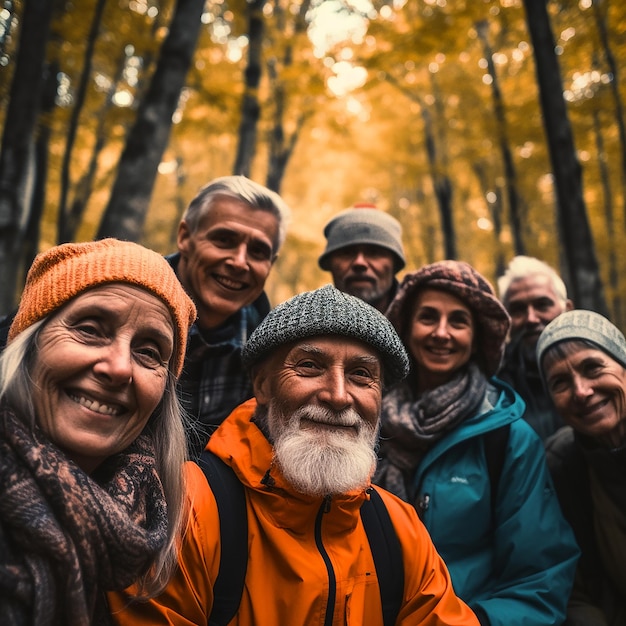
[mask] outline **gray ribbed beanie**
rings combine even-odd
[[[542,360],[547,350],[557,343],[570,340],[586,340],[593,343],[626,368],[626,340],[622,332],[605,317],[595,312],[587,310],[575,309],[561,314],[549,323],[542,332],[538,340],[536,348],[537,360],[540,370],[543,375]]]
[[[408,373],[409,362],[407,354],[399,337],[390,322],[376,309],[359,298],[347,294],[337,289],[332,285],[327,285],[316,290],[302,293],[293,297],[272,309],[252,334],[243,349],[243,357],[244,365],[249,368],[269,355],[273,350],[282,345],[309,337],[328,335],[337,335],[357,339],[370,346],[379,353],[382,361],[385,384],[390,385],[403,379]]]
[[[352,245],[367,244],[379,246],[392,252],[394,257],[394,273],[400,271],[406,265],[402,241],[402,229],[400,223],[392,216],[375,208],[351,208],[340,213],[331,220],[324,228],[324,234],[327,239],[326,249],[320,257],[318,261],[320,268],[326,271],[330,270],[329,257],[335,251]]]

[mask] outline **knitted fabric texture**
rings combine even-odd
[[[243,362],[248,368],[270,355],[273,350],[280,346],[306,338],[327,335],[337,335],[356,339],[368,345],[381,355],[385,383],[389,385],[401,380],[408,374],[408,357],[400,339],[390,323],[380,312],[360,299],[342,292],[330,284],[316,290],[302,293],[295,296],[274,308],[254,331],[243,348]]]
[[[145,573],[167,540],[167,510],[161,481],[157,473],[154,446],[150,435],[141,435],[126,450],[107,459],[91,477],[85,474],[37,428],[31,429],[5,405],[0,410],[0,603],[2,609],[2,623],[8,625],[26,624],[76,626],[98,626],[113,624],[103,592],[123,589]]]
[[[194,322],[196,315],[195,306],[184,290],[175,274],[165,259],[157,253],[135,243],[110,238],[92,242],[63,244],[52,248],[36,257],[28,273],[25,286],[16,315],[9,331],[9,342],[29,326],[52,313],[73,298],[88,289],[108,283],[127,283],[147,290],[164,302],[172,315],[176,337],[176,351],[172,358],[172,371],[178,376],[182,369],[189,326]]]
[[[593,311],[578,309],[562,313],[549,323],[542,332],[538,340],[536,348],[537,360],[543,377],[542,360],[547,350],[559,342],[571,340],[586,340],[593,343],[626,368],[626,340],[623,333],[605,317]]]
[[[408,502],[414,502],[416,487],[414,480],[416,471],[427,451],[463,421],[476,415],[487,391],[487,379],[476,363],[469,362],[468,367],[457,371],[451,380],[416,397],[409,383],[405,381],[384,393],[382,404],[379,461],[373,481]]]
[[[350,246],[366,244],[379,246],[392,252],[394,259],[394,271],[398,272],[406,265],[402,241],[402,229],[400,223],[390,215],[374,208],[352,208],[344,211],[332,219],[324,228],[324,234],[327,239],[326,249],[318,259],[319,267],[326,271],[330,270],[330,257],[334,251]]]
[[[475,342],[478,352],[477,361],[487,376],[495,375],[500,366],[504,352],[505,342],[510,325],[510,316],[496,296],[493,288],[487,279],[466,262],[446,260],[424,266],[420,269],[405,276],[394,299],[387,310],[386,315],[401,336],[405,338],[408,331],[409,321],[417,293],[427,288],[436,289],[450,293],[465,303],[472,311],[477,328]]]

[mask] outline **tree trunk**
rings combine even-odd
[[[517,185],[517,175],[509,143],[507,125],[504,105],[493,58],[493,52],[487,38],[488,22],[484,21],[476,25],[477,33],[482,42],[488,70],[492,80],[492,97],[498,138],[504,169],[509,210],[510,225],[513,237],[515,255],[525,255],[526,251],[522,229],[521,206]]]
[[[274,84],[272,91],[272,98],[274,106],[273,125],[269,137],[269,149],[268,170],[266,180],[266,186],[277,193],[280,193],[281,184],[290,158],[294,150],[307,117],[304,112],[300,112],[293,131],[289,134],[285,133],[284,122],[284,117],[286,97],[284,85],[278,80],[274,63],[268,63],[268,73],[270,77],[270,82]]]
[[[34,182],[28,217],[21,243],[18,272],[16,277],[18,286],[23,284],[28,270],[38,251],[39,245],[41,221],[45,205],[48,175],[48,158],[50,151],[50,144],[52,133],[52,112],[56,105],[56,98],[58,87],[58,77],[59,69],[58,62],[54,61],[49,64],[44,73],[45,77],[39,121],[34,151]]]
[[[594,310],[604,315],[608,314],[591,232],[583,197],[581,168],[577,158],[572,132],[563,95],[562,80],[545,0],[524,0],[527,25],[533,46],[542,113],[553,172],[557,203],[557,219],[566,261],[566,278],[569,282],[573,299],[576,307]]]
[[[0,312],[7,312],[13,307],[16,293],[20,243],[23,237],[23,225],[27,222],[27,205],[25,201],[29,180],[29,164],[34,143],[34,131],[40,107],[44,80],[45,49],[49,34],[53,3],[46,0],[24,0],[21,35],[5,121],[0,154]]]
[[[71,234],[67,222],[67,199],[69,190],[71,158],[79,123],[80,116],[84,105],[88,86],[91,79],[91,70],[95,44],[99,31],[106,0],[98,0],[94,11],[85,53],[83,68],[75,96],[75,103],[69,120],[67,140],[61,166],[60,195],[57,222],[57,243],[65,243],[71,240]]]
[[[617,259],[614,222],[614,203],[606,152],[600,119],[600,113],[596,107],[593,111],[593,126],[596,144],[600,182],[603,193],[603,201],[607,236],[608,240],[609,280],[609,285],[613,295],[611,299],[612,319],[620,328],[622,323],[621,300],[619,294],[619,273]]]
[[[238,135],[239,137],[237,153],[233,170],[233,174],[250,177],[252,165],[256,151],[258,121],[260,116],[260,106],[258,96],[262,64],[262,46],[264,34],[264,25],[263,10],[266,0],[253,0],[249,3],[248,32],[248,61],[245,73],[245,84],[242,105],[242,112]]]
[[[489,175],[487,174],[488,166],[475,162],[472,166],[478,180],[492,219],[494,234],[494,242],[496,247],[495,260],[495,275],[500,276],[505,272],[506,265],[502,243],[502,190],[496,185],[495,189],[491,188]],[[489,198],[490,191],[494,196],[493,200]]]
[[[410,99],[419,105],[424,125],[424,139],[430,174],[439,209],[444,245],[444,259],[457,259],[456,235],[454,223],[452,200],[453,188],[446,171],[445,156],[440,160],[437,153],[437,144],[432,116],[420,96],[413,91],[406,88],[390,74],[386,74],[386,79],[395,86]],[[444,138],[442,143],[446,143]]]
[[[611,93],[613,98],[615,110],[615,122],[617,126],[620,141],[621,169],[621,182],[623,214],[623,224],[626,229],[626,128],[624,120],[624,109],[619,88],[619,70],[609,42],[606,14],[600,5],[604,4],[606,9],[607,3],[602,0],[592,0],[592,4],[594,16],[600,39],[605,59],[612,77],[610,84]]]
[[[302,109],[297,115],[294,131],[290,134],[285,131],[285,113],[288,101],[287,88],[276,59],[272,58],[268,63],[268,72],[271,88],[271,99],[274,105],[273,124],[269,138],[269,148],[268,171],[266,183],[267,187],[279,193],[286,168],[298,140],[302,128],[308,116]],[[300,5],[298,11],[294,16],[293,34],[286,39],[282,56],[282,72],[287,74],[292,70],[294,58],[294,44],[302,34],[306,32],[308,26],[306,16],[311,4],[310,0],[303,0]],[[286,13],[284,7],[279,7],[278,2],[274,12],[279,25],[278,31],[283,34],[289,31],[286,22]]]
[[[201,18],[205,4],[204,0],[178,0],[167,36],[162,46],[156,68],[145,96],[140,103],[136,120],[128,135],[126,145],[121,157],[113,189],[97,234],[97,238],[114,237],[135,241],[140,239],[157,173],[157,169],[168,143],[173,116],[194,54],[201,25]]]
[[[434,130],[431,116],[425,104],[420,101],[420,105],[424,126],[425,142],[429,165],[435,194],[438,203],[444,242],[444,259],[457,259],[456,237],[453,214],[452,201],[452,186],[449,179],[445,173],[441,173],[438,163]]]
[[[109,112],[113,106],[113,98],[122,79],[127,60],[127,54],[123,53],[117,65],[116,73],[108,89],[103,107],[99,112],[96,129],[94,134],[95,138],[94,148],[90,156],[88,166],[75,187],[73,198],[65,219],[65,229],[68,241],[74,241],[86,208],[92,193],[97,172],[98,160],[108,138],[106,121]]]

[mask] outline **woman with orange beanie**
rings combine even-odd
[[[152,596],[164,587],[176,561],[176,539],[184,522],[182,466],[186,449],[184,424],[174,389],[182,367],[188,328],[195,318],[195,308],[166,261],[159,254],[133,243],[109,239],[96,242],[59,245],[37,256],[29,272],[21,301],[9,332],[9,342],[0,359],[0,611],[4,624],[57,624],[84,626],[110,623],[105,591],[123,588],[137,580],[145,593]]]

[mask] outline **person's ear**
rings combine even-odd
[[[269,403],[271,398],[271,382],[269,377],[266,372],[266,368],[260,365],[255,367],[251,374],[253,386],[253,392],[258,404],[266,407]]]
[[[177,245],[178,249],[183,255],[187,253],[189,249],[191,235],[191,231],[187,223],[182,219],[178,226],[177,241]]]
[[[574,305],[572,300],[571,299],[567,299],[565,307],[565,311],[569,311],[574,309]]]

